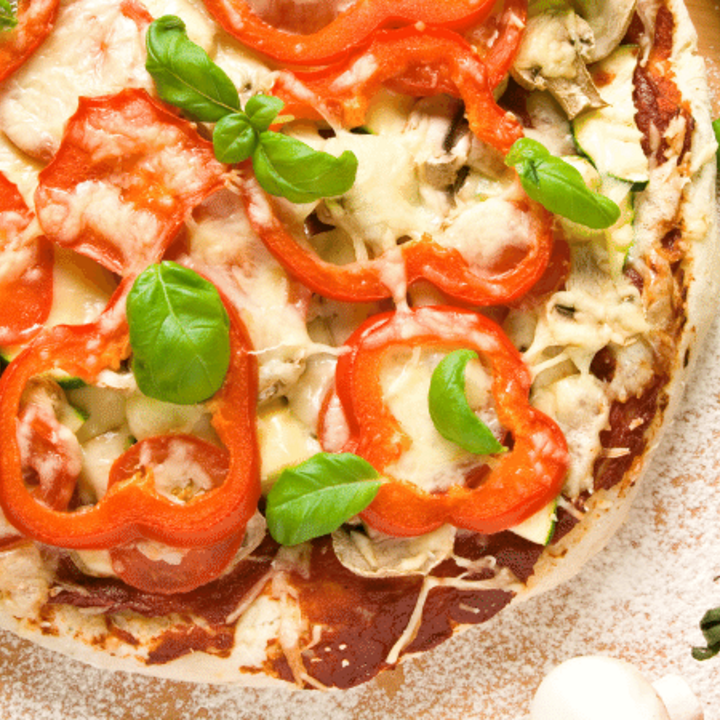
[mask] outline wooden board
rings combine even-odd
[[[720,658],[699,664],[690,657],[690,646],[703,642],[697,623],[707,608],[720,605],[720,550],[720,334],[717,324],[706,345],[684,404],[625,526],[605,550],[576,578],[555,592],[509,612],[364,687],[345,693],[292,693],[197,686],[98,671],[41,650],[6,634],[0,634],[0,719],[11,720],[343,720],[524,720],[535,688],[551,667],[572,656],[594,653],[609,654],[634,662],[652,681],[669,672],[684,675],[703,701],[707,720],[720,717]],[[716,114],[720,116],[720,9],[713,0],[689,0],[689,7],[699,31],[701,51],[708,60]]]

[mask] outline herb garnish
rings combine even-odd
[[[366,508],[375,497],[381,484],[377,471],[364,459],[349,453],[319,453],[299,465],[283,470],[267,497],[266,518],[271,536],[282,545],[294,545],[335,531],[346,521]]]
[[[706,612],[700,622],[700,628],[707,643],[707,647],[693,647],[692,652],[693,658],[700,661],[712,658],[720,652],[720,607]]]
[[[466,450],[476,454],[492,454],[502,452],[507,449],[496,439],[488,427],[471,409],[465,393],[465,370],[469,361],[478,358],[477,352],[461,349],[452,352],[443,359],[434,370],[431,380],[428,399],[430,415],[434,425],[442,436]]]
[[[522,185],[529,197],[538,202],[551,212],[593,229],[604,229],[613,225],[620,217],[621,211],[617,204],[610,199],[589,189],[578,170],[560,158],[552,155],[541,143],[529,138],[521,138],[514,143],[505,159],[506,165],[515,167],[519,175]]]
[[[208,399],[221,387],[229,366],[230,356],[229,319],[217,289],[209,282],[193,271],[170,261],[165,261],[158,265],[152,265],[137,277],[127,299],[127,312],[130,342],[133,350],[132,368],[139,388],[145,395],[176,404],[193,404]]]
[[[7,0],[0,0],[0,30],[10,29],[15,27],[18,21],[15,7]]]
[[[321,198],[342,195],[353,185],[357,170],[357,158],[351,151],[345,151],[338,157],[314,149],[301,141],[268,129],[277,119],[284,102],[275,97],[258,95],[250,99],[242,110],[237,90],[225,72],[210,59],[206,52],[188,38],[183,21],[176,16],[166,15],[153,22],[148,31],[146,68],[155,81],[158,93],[163,100],[180,108],[193,120],[217,123],[212,137],[216,157],[222,162],[234,164],[251,158],[257,180],[268,193],[284,197],[296,203],[310,202]]]
[[[717,142],[720,144],[720,117],[712,122],[712,125]],[[720,146],[716,153],[718,167],[720,170]]]

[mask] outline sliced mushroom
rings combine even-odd
[[[421,536],[409,538],[399,538],[385,535],[368,528],[344,526],[332,534],[333,547],[336,555],[343,565],[357,575],[377,578],[410,575],[426,575],[441,562],[452,555],[456,529],[449,525],[445,525],[434,531]]]
[[[626,33],[631,22],[636,6],[636,0],[574,0],[576,11],[581,15],[591,28],[595,40],[594,45],[588,52],[586,59],[587,63],[594,63],[606,57],[619,45]]]
[[[590,25],[572,10],[555,8],[529,18],[523,40],[511,73],[519,83],[528,89],[549,90],[556,98],[571,119],[587,109],[601,108],[606,105],[596,88],[586,67],[586,63],[594,51],[595,39]]]

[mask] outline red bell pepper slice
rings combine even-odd
[[[401,92],[415,96],[430,96],[443,93],[464,99],[470,128],[477,137],[506,153],[515,141],[522,136],[522,128],[515,116],[501,109],[494,100],[486,66],[469,43],[455,33],[436,28],[419,29],[414,27],[376,33],[369,47],[351,60],[316,71],[291,73],[287,71],[280,74],[271,92],[287,103],[284,111],[297,117],[324,117],[347,127],[362,125],[371,99],[384,84]]]
[[[545,271],[553,248],[552,219],[548,212],[525,196],[515,202],[528,215],[532,236],[532,244],[521,258],[491,269],[474,267],[454,248],[445,248],[430,240],[407,242],[375,259],[341,265],[335,265],[320,258],[310,246],[294,237],[273,210],[271,202],[260,188],[247,164],[239,169],[236,184],[245,205],[251,225],[270,251],[290,274],[318,294],[343,301],[370,302],[392,297],[392,287],[398,273],[409,285],[424,278],[453,298],[476,305],[492,305],[505,303],[520,297],[529,290]]]
[[[6,258],[0,280],[0,345],[12,345],[27,341],[41,329],[50,312],[53,296],[53,273],[54,257],[52,245],[43,237],[27,238],[28,228],[34,217],[15,185],[0,172],[0,255]]]
[[[512,436],[512,449],[496,458],[478,487],[454,486],[444,493],[428,493],[409,482],[390,477],[381,487],[376,498],[362,514],[363,519],[376,529],[394,536],[413,536],[429,532],[446,523],[488,535],[512,527],[539,510],[560,492],[568,465],[568,453],[565,438],[556,423],[528,403],[531,377],[519,354],[498,325],[477,313],[452,307],[428,307],[374,316],[359,328],[348,341],[349,352],[340,356],[337,367],[335,389],[348,426],[348,440],[342,450],[355,453],[365,458],[381,473],[402,455],[412,442],[385,404],[380,378],[380,371],[384,358],[398,347],[426,347],[448,349],[468,348],[476,351],[492,372],[492,389],[499,421]],[[329,424],[328,402],[320,419],[320,437],[322,442]]]
[[[150,477],[137,474],[132,480],[116,483],[96,505],[71,512],[53,510],[39,500],[37,493],[24,482],[17,432],[17,419],[25,386],[34,377],[57,367],[92,384],[102,369],[118,366],[128,353],[128,333],[124,305],[132,281],[131,277],[121,284],[106,310],[95,323],[82,326],[56,326],[36,338],[7,368],[0,379],[0,504],[8,520],[26,536],[47,544],[67,548],[107,549],[143,538],[182,548],[213,545],[241,532],[255,511],[260,494],[259,461],[255,430],[255,406],[257,391],[257,372],[250,342],[236,310],[229,304],[231,351],[230,367],[223,386],[212,400],[213,426],[230,454],[230,468],[222,485],[179,505],[158,494]]]
[[[168,561],[149,557],[136,542],[109,549],[114,572],[129,585],[147,592],[165,594],[172,594],[188,592],[217,578],[232,560],[242,542],[244,534],[242,530],[212,545],[192,548],[183,551],[179,560]],[[230,465],[230,457],[228,451],[191,435],[154,436],[135,444],[114,463],[111,469],[108,487],[131,480],[139,473],[154,472],[170,459],[171,464],[179,461],[172,459],[172,454],[181,451],[184,467],[197,465],[213,487],[220,487],[227,477]],[[193,480],[190,471],[188,480]]]
[[[383,28],[418,24],[460,29],[482,21],[490,14],[494,3],[490,0],[358,0],[321,30],[305,35],[288,32],[274,27],[254,13],[246,0],[205,0],[206,7],[223,28],[244,44],[284,64],[311,66],[326,64],[340,59],[359,46],[366,44],[373,31]]]
[[[194,125],[174,115],[142,90],[130,89],[108,97],[80,99],[78,110],[70,120],[60,147],[52,162],[41,172],[35,198],[38,218],[48,237],[55,242],[92,258],[110,270],[124,276],[137,272],[160,259],[193,209],[208,196],[222,187],[225,167],[215,160],[212,144],[199,136]]]
[[[0,82],[6,79],[23,64],[27,61],[52,30],[59,6],[59,0],[19,0],[17,10],[18,24],[13,28],[0,31]]]

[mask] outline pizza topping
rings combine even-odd
[[[17,6],[17,23],[10,29],[4,29],[0,26],[0,82],[11,76],[35,51],[50,33],[53,28],[60,0],[22,0]]]
[[[283,63],[298,65],[320,65],[340,59],[357,47],[368,43],[374,30],[387,26],[409,25],[463,27],[482,21],[491,11],[492,3],[487,0],[464,0],[450,3],[420,2],[416,0],[362,0],[354,3],[322,29],[306,35],[299,35],[275,28],[256,15],[245,0],[235,3],[224,0],[206,0],[205,4],[221,25],[244,44]]]
[[[297,545],[307,540],[333,532],[344,522],[366,508],[376,495],[381,483],[374,468],[360,457],[347,453],[334,454],[320,453],[295,467],[283,470],[267,497],[266,516],[270,533],[274,539],[284,545]]]
[[[516,166],[524,189],[531,198],[540,203],[550,211],[594,229],[606,228],[614,224],[620,216],[620,210],[611,199],[589,190],[578,170],[560,158],[550,155],[549,151],[538,141],[526,137],[515,143],[506,157],[506,163],[510,166]]]
[[[16,27],[17,23],[17,17],[15,9],[8,0],[0,0],[0,30]]]
[[[151,266],[137,277],[127,299],[127,308],[130,342],[133,349],[133,373],[141,391],[148,396],[178,404],[194,404],[209,398],[221,387],[230,363],[229,319],[218,291],[212,284],[191,270],[169,261],[160,264]]]
[[[140,473],[127,482],[118,483],[94,505],[84,507],[81,512],[57,512],[40,503],[23,480],[19,445],[14,435],[15,420],[25,387],[32,378],[56,366],[91,383],[102,369],[118,365],[128,351],[127,327],[121,307],[129,284],[126,280],[107,310],[96,323],[79,327],[59,326],[51,330],[19,357],[3,375],[0,386],[0,423],[3,441],[0,451],[0,502],[9,519],[27,535],[48,544],[66,548],[106,548],[140,539],[152,540],[178,547],[210,546],[240,532],[255,511],[260,492],[254,418],[256,388],[255,369],[244,329],[234,309],[229,305],[231,352],[230,368],[222,388],[213,400],[213,424],[218,436],[230,453],[230,470],[220,487],[192,498],[181,505],[160,495],[147,475]]]
[[[50,313],[53,297],[53,248],[44,237],[38,237],[33,214],[26,205],[16,186],[0,172],[0,291],[4,297],[0,309],[0,345],[6,346],[25,342],[38,333]]]
[[[79,97],[93,97],[115,93],[129,87],[151,89],[153,83],[144,68],[144,32],[152,18],[138,0],[72,0],[60,6],[57,27],[49,36],[39,52],[5,84],[0,95],[0,122],[9,139],[21,150],[47,163],[60,146],[67,121],[77,110]]]
[[[222,185],[223,166],[215,161],[210,144],[199,136],[191,124],[177,118],[140,90],[126,90],[114,96],[81,100],[78,112],[71,118],[62,144],[54,159],[41,173],[36,199],[38,218],[48,236],[57,243],[89,256],[114,272],[124,275],[140,272],[149,264],[159,260],[193,208]]]
[[[382,484],[374,501],[361,515],[374,528],[391,535],[412,536],[432,531],[446,522],[478,532],[498,532],[516,524],[541,508],[558,493],[567,469],[567,452],[562,434],[553,422],[527,405],[530,378],[516,351],[494,323],[472,312],[429,307],[401,313],[376,315],[361,327],[348,342],[351,351],[339,357],[336,378],[336,390],[349,426],[350,436],[344,450],[358,453],[382,473],[399,460],[410,444],[410,439],[388,408],[379,376],[380,365],[389,352],[399,346],[467,347],[476,351],[491,367],[493,379],[492,391],[499,419],[513,436],[513,449],[495,460],[478,487],[469,480],[466,486],[453,485],[445,492],[432,494],[409,483],[392,478]],[[320,436],[323,441],[325,421],[323,416]]]
[[[269,130],[283,104],[278,98],[256,96],[247,101],[244,112],[240,108],[237,90],[225,72],[208,58],[206,52],[187,38],[183,21],[173,16],[166,16],[153,23],[147,36],[148,58],[146,67],[155,80],[159,93],[163,99],[183,109],[191,118],[207,122],[218,122],[213,134],[215,156],[223,162],[239,163],[251,157],[255,174],[262,187],[271,194],[281,196],[298,203],[310,202],[325,196],[340,195],[353,185],[358,161],[347,151],[337,158],[315,150],[298,140]]]

